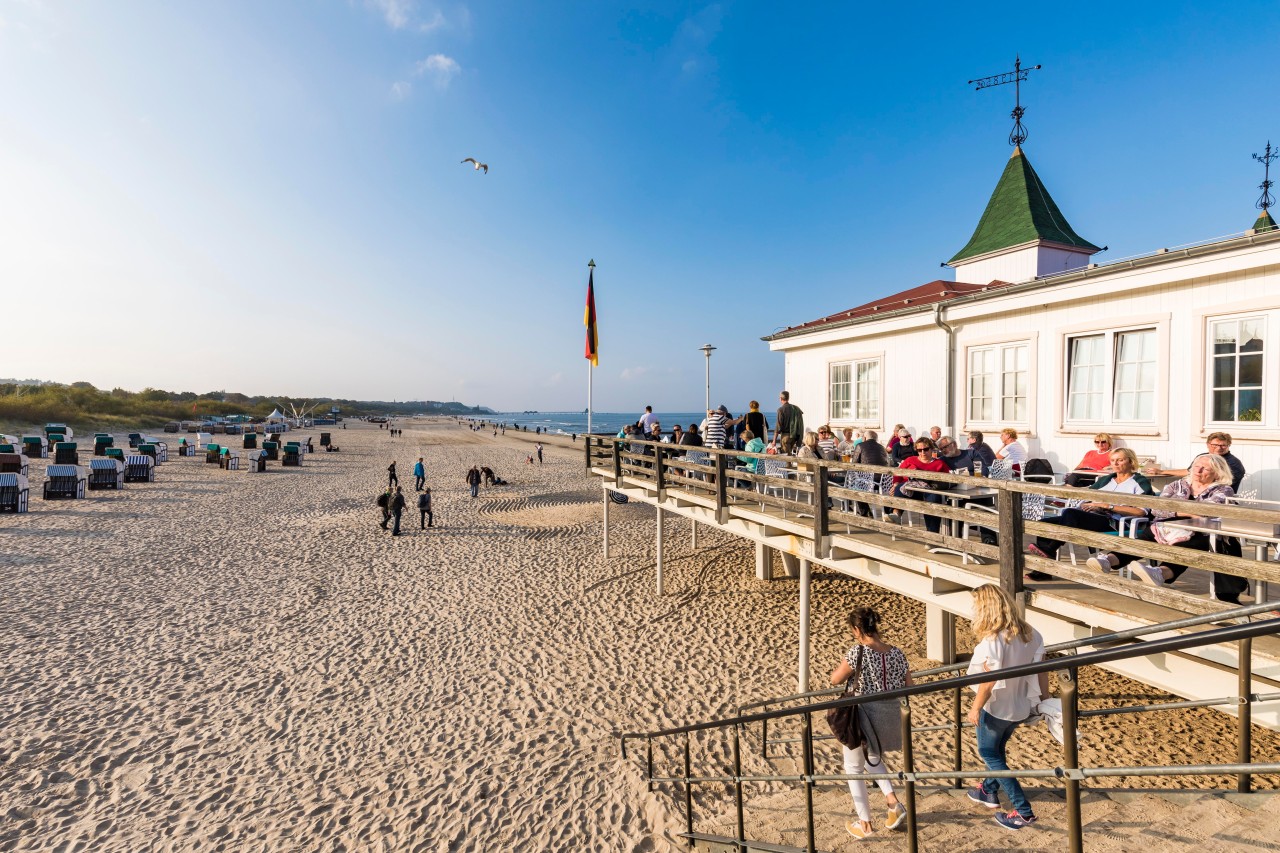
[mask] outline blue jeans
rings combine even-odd
[[[415,475],[415,490],[420,491],[423,487],[425,483],[425,475]]]
[[[896,485],[892,490],[893,496],[913,499],[935,504],[941,504],[944,499],[941,495],[929,493],[907,493],[902,490],[906,483],[905,481]],[[931,533],[939,533],[941,526],[941,517],[922,513],[927,531]]]
[[[474,498],[478,496],[478,490],[479,486],[477,482],[476,484],[471,484],[470,487],[471,496]]]
[[[993,770],[1009,770],[1006,759],[1006,745],[1014,729],[1020,723],[999,719],[989,714],[984,710],[980,714],[976,731],[977,735],[978,752],[987,768]],[[1000,778],[998,779],[984,779],[980,785],[987,794],[994,794],[998,788],[1003,790],[1012,807],[1025,818],[1033,817],[1033,811],[1017,778]]]

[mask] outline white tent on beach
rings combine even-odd
[[[266,417],[265,422],[269,424],[277,424],[286,422],[286,417],[277,407],[271,414]]]

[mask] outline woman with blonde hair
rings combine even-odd
[[[832,685],[848,684],[847,693],[860,695],[900,689],[912,684],[908,663],[902,650],[882,641],[879,630],[880,616],[871,607],[856,607],[847,619],[856,643],[830,675]],[[846,823],[846,830],[857,839],[864,839],[873,833],[866,781],[850,779],[848,783],[858,819]],[[882,755],[874,755],[865,743],[855,748],[843,747],[844,769],[846,774],[885,773]],[[885,828],[891,830],[904,827],[906,814],[888,779],[879,779],[877,784],[885,796],[888,809]],[[881,750],[900,748],[900,730],[894,739],[892,731],[883,733],[890,744],[881,744]]]
[[[800,458],[821,458],[821,454],[818,445],[818,437],[816,433],[812,431],[805,431],[803,439],[803,444],[796,454]]]
[[[1045,656],[1043,638],[1018,612],[1010,595],[998,585],[986,584],[973,590],[973,630],[978,639],[968,670],[969,674],[998,671],[1039,661]],[[1048,696],[1048,680],[1046,672],[1035,676],[993,680],[976,685],[974,700],[968,714],[969,722],[976,726],[978,753],[989,770],[1007,770],[1006,745],[1015,727],[1029,717],[1038,702]],[[998,791],[1003,790],[1013,810],[995,815],[995,820],[1006,829],[1019,830],[1034,823],[1036,818],[1018,780],[1012,776],[985,780],[967,794],[970,799],[991,809],[1000,809]]]

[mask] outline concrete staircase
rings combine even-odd
[[[1280,850],[1280,798],[1273,792],[1242,794],[1197,791],[1089,789],[1081,796],[1085,851],[1092,853],[1131,851],[1206,853],[1244,853]],[[959,853],[965,851],[1068,850],[1065,798],[1059,789],[1028,789],[1038,820],[1033,827],[1013,832],[1000,827],[993,819],[994,812],[968,800],[963,790],[921,786],[916,789],[920,850]],[[847,834],[844,823],[853,818],[852,802],[845,784],[817,787],[814,801],[816,846],[819,851],[904,850],[908,842],[905,833],[879,830],[870,839],[856,840]],[[772,844],[804,849],[806,817],[802,788],[751,799],[748,804],[745,837]],[[695,829],[701,833],[733,837],[736,816],[731,812],[699,821]],[[736,847],[712,842],[699,842],[695,849],[728,853]],[[876,824],[883,822],[882,798],[877,791],[870,795]]]

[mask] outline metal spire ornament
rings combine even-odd
[[[1015,122],[1008,138],[1009,144],[1018,148],[1026,139],[1028,134],[1021,121],[1025,111],[1020,102],[1020,83],[1028,78],[1029,71],[1042,69],[1042,65],[1036,65],[1025,69],[1021,67],[1020,56],[1016,56],[1014,70],[978,79],[969,80],[968,84],[975,86],[975,92],[986,88],[1011,83],[1015,84],[1015,106],[1010,115]]]
[[[1251,154],[1253,158],[1264,165],[1264,181],[1258,187],[1263,191],[1255,206],[1265,213],[1275,202],[1269,191],[1273,184],[1269,177],[1269,168],[1271,163],[1280,156],[1280,148],[1273,152],[1270,142],[1268,140],[1264,155]]]

